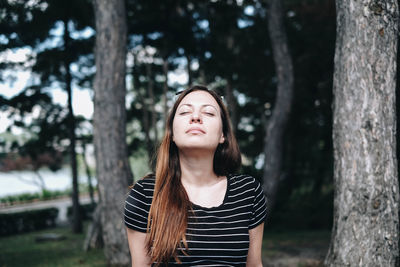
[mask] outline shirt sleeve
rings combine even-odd
[[[130,192],[130,193],[126,199],[125,204],[124,216],[125,224],[128,228],[141,232],[145,233],[147,230],[147,224],[150,207],[152,198],[146,195],[146,191],[144,189],[143,180],[139,180],[133,187]]]
[[[260,183],[257,179],[254,179],[254,197],[252,211],[252,216],[249,225],[249,229],[255,228],[257,226],[264,222],[266,218],[267,212],[267,210],[266,199]]]

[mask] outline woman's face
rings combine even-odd
[[[180,103],[176,111],[173,121],[173,139],[179,150],[190,149],[196,149],[209,150],[214,152],[219,143],[224,143],[224,138],[222,128],[221,112],[218,104],[212,95],[205,91],[194,91],[185,96]]]

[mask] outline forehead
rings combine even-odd
[[[185,96],[180,103],[178,107],[182,106],[183,105],[200,105],[198,106],[207,105],[211,105],[218,109],[219,109],[219,106],[217,102],[212,95],[205,91],[194,91]]]

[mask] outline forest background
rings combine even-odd
[[[268,138],[267,127],[275,110],[280,108],[276,105],[278,80],[268,25],[268,12],[265,1],[250,0],[234,1],[190,1],[126,0],[127,27],[126,84],[126,134],[127,150],[132,166],[146,166],[139,169],[132,168],[133,178],[131,183],[153,168],[152,157],[163,133],[165,116],[177,93],[193,84],[205,84],[222,94],[227,104],[243,157],[242,173],[248,173],[264,182],[266,161],[265,148]],[[18,71],[30,71],[32,76],[26,87],[11,98],[0,95],[0,111],[13,122],[0,136],[2,171],[48,168],[56,170],[67,164],[71,167],[75,202],[79,203],[77,189],[77,159],[92,143],[93,133],[92,120],[74,114],[72,107],[72,88],[92,91],[95,66],[94,48],[96,35],[94,12],[90,1],[40,1],[3,1],[0,7],[0,52],[3,56],[19,49],[26,49],[30,52],[24,62],[1,60],[0,69],[2,86],[16,81]],[[294,80],[293,93],[288,120],[282,132],[282,162],[278,177],[278,187],[271,215],[267,221],[267,227],[278,230],[299,229],[331,229],[333,221],[333,191],[332,93],[335,41],[335,2],[331,0],[287,0],[282,2],[283,23],[293,67]],[[62,89],[69,95],[66,105],[58,105],[51,92]],[[182,75],[185,79],[171,81],[173,75]],[[24,133],[15,136],[16,131]]]

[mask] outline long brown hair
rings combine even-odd
[[[147,232],[149,233],[147,244],[148,253],[151,258],[151,262],[166,263],[172,258],[179,262],[177,248],[182,249],[184,254],[188,248],[186,238],[186,231],[188,219],[188,214],[192,209],[191,203],[185,190],[181,182],[181,174],[178,149],[172,139],[173,135],[172,127],[175,114],[180,103],[184,97],[194,91],[207,91],[217,102],[221,111],[222,127],[224,138],[224,142],[218,145],[214,155],[213,168],[216,175],[221,176],[227,175],[236,171],[241,166],[241,156],[237,142],[232,130],[228,112],[226,107],[218,94],[213,91],[207,89],[207,87],[197,85],[183,91],[179,96],[172,108],[168,116],[166,123],[165,135],[158,150],[156,168],[155,174],[156,178],[153,199],[149,214]]]

